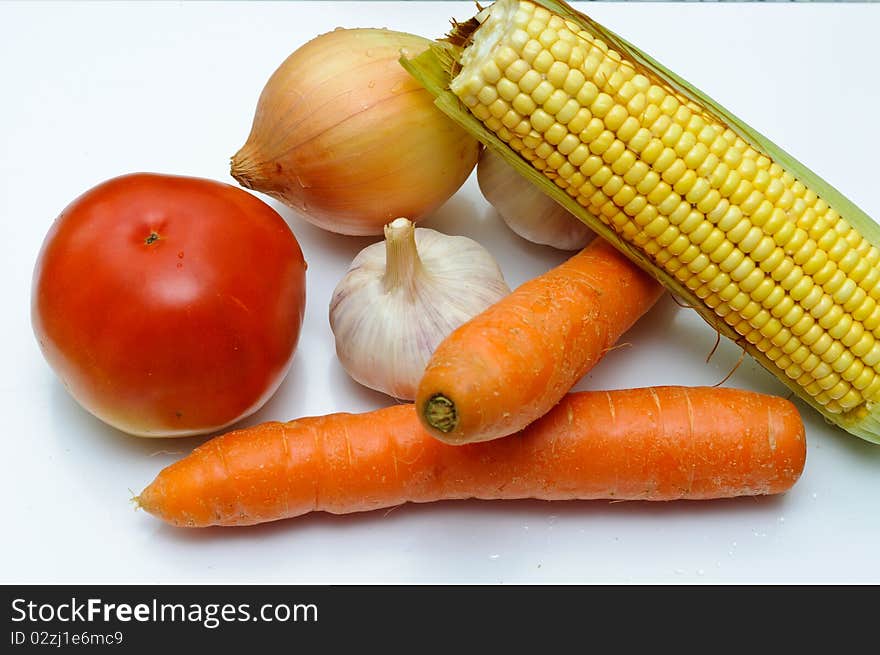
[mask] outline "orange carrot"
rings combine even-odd
[[[588,370],[592,368],[634,322],[652,307],[662,293],[662,287],[602,239],[596,239],[585,249],[561,265],[527,283],[450,334],[435,351],[426,368],[415,399],[424,425],[435,438],[457,444],[493,439],[515,433],[550,410]]]
[[[791,488],[802,472],[806,454],[804,429],[795,407],[782,398],[725,388],[660,387],[606,392],[584,392],[567,395],[551,412],[514,437],[457,447],[435,440],[422,428],[413,405],[399,405],[359,415],[340,414],[264,424],[219,436],[164,469],[136,500],[143,509],[176,526],[248,525],[322,511],[339,514],[445,499],[592,499],[645,500],[701,499],[781,493]]]

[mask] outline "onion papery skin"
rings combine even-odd
[[[414,56],[428,47],[431,41],[415,35],[379,29],[338,29],[313,39],[289,56],[271,76],[260,97],[248,141],[232,159],[232,175],[242,186],[268,194],[298,211],[306,220],[329,231],[352,235],[380,235],[386,222],[402,215],[419,221],[447,200],[464,183],[476,164],[480,146],[477,140],[435,108],[432,96],[398,64],[401,55]]]

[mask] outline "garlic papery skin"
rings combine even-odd
[[[338,29],[313,39],[292,53],[273,74],[260,95],[248,141],[232,159],[231,174],[242,186],[266,193],[298,211],[307,220],[328,231],[354,235],[381,235],[385,224],[401,215],[417,221],[445,202],[466,180],[476,164],[480,143],[434,106],[434,97],[398,63],[401,56],[413,57],[428,48],[432,41],[411,34],[379,29]]]
[[[498,301],[510,292],[497,263],[490,253],[478,243],[466,237],[446,235],[431,229],[415,228],[412,222],[404,218],[397,218],[384,228],[385,241],[368,246],[357,255],[333,294],[329,311],[330,325],[335,337],[337,354],[342,365],[352,378],[363,385],[400,399],[414,400],[419,382],[429,359],[440,342],[456,328]]]
[[[532,242],[553,247],[562,250],[578,250],[583,248],[595,237],[595,233],[568,211],[526,180],[498,154],[489,148],[485,148],[480,156],[477,168],[478,183],[484,197],[493,205],[507,225],[518,235]]]

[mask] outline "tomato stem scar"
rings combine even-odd
[[[146,245],[150,245],[156,241],[160,238],[158,234],[155,232],[151,232],[149,236],[145,239],[145,243]]]

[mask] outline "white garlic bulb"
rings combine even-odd
[[[430,229],[416,227],[407,219],[399,217],[384,227],[385,241],[368,246],[355,257],[348,271],[335,290],[330,305],[329,317],[340,362],[352,378],[364,385],[400,399],[413,400],[420,380],[431,355],[442,340],[456,328],[502,298],[510,292],[498,265],[490,253],[473,240],[460,236],[449,236]]]
[[[490,148],[484,148],[477,165],[477,180],[483,195],[495,208],[509,227],[520,236],[532,242],[553,247],[562,250],[580,250],[596,236],[587,226],[564,208],[526,180],[498,154]]]

